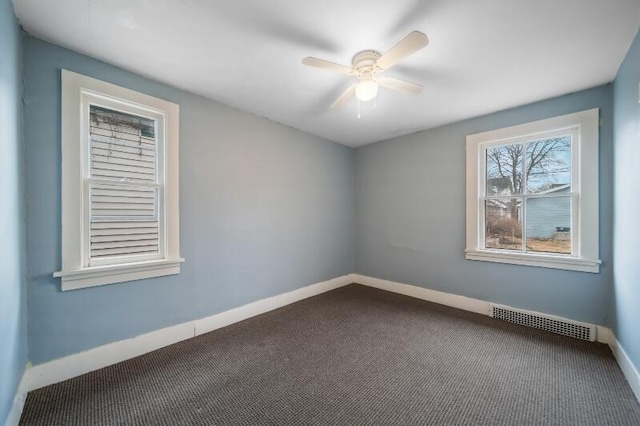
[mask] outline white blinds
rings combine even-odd
[[[97,106],[90,105],[90,176],[89,185],[90,219],[90,262],[111,257],[119,257],[120,263],[123,256],[153,255],[159,253],[159,218],[158,213],[157,144],[155,120],[153,120]]]

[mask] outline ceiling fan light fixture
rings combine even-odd
[[[368,102],[376,98],[380,86],[392,90],[404,93],[417,94],[423,89],[421,85],[380,75],[408,56],[427,46],[428,42],[427,36],[419,31],[413,31],[382,55],[374,50],[365,50],[357,53],[352,59],[351,67],[312,57],[306,57],[301,61],[305,65],[323,69],[356,78],[358,80],[349,85],[331,105],[331,108],[338,108],[346,103],[354,96],[360,101]]]
[[[358,83],[355,89],[355,93],[358,100],[365,102],[373,99],[377,96],[378,90],[378,86],[376,82],[372,80],[365,80]]]

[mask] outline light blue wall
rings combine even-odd
[[[640,175],[640,35],[637,35],[619,71],[614,84],[614,160],[615,170],[614,181],[615,185],[614,218],[614,286],[615,290],[613,328],[619,341],[636,367],[640,370],[640,332],[638,327],[640,323],[640,258],[639,254],[640,232],[640,197],[639,193]]]
[[[612,152],[612,86],[608,85],[529,105],[358,148],[355,155],[355,210],[356,218],[355,269],[357,273],[442,291],[600,324],[607,324],[611,294]],[[584,273],[465,260],[465,139],[467,135],[579,111],[601,107],[602,125],[600,129],[600,256],[604,263],[599,274]]]
[[[208,316],[261,299],[353,272],[353,161],[351,149],[153,81],[31,37],[24,40],[27,228],[30,359],[36,364],[93,347],[197,318]],[[59,281],[51,275],[61,267],[60,146],[60,68],[73,71],[178,103],[181,109],[180,158],[181,251],[185,261],[181,275],[91,288],[61,293]]]
[[[0,206],[0,424],[4,424],[12,405],[16,390],[24,371],[27,360],[26,297],[24,281],[24,229],[22,185],[23,161],[21,137],[21,95],[22,47],[21,34],[10,0],[0,0]]]
[[[27,231],[30,359],[36,364],[110,342],[215,313],[310,284],[353,272],[401,282],[602,324],[613,323],[620,340],[638,365],[640,353],[631,324],[638,323],[640,271],[629,248],[640,233],[634,214],[640,208],[632,184],[640,179],[633,161],[639,155],[640,116],[637,100],[640,60],[640,43],[637,38],[615,82],[616,122],[616,298],[611,298],[612,267],[613,87],[605,86],[395,139],[353,150],[153,81],[31,37],[24,38]],[[169,100],[181,105],[181,251],[186,260],[181,275],[61,293],[52,272],[60,268],[60,67]],[[601,108],[600,213],[600,254],[604,262],[600,275],[464,260],[465,187],[464,148],[466,135],[596,107]],[[20,288],[21,260],[19,108],[20,39],[9,1],[2,11],[2,50],[11,60],[2,62],[0,82],[9,86],[0,113],[16,126],[3,127],[2,211],[11,229],[3,234],[3,276],[9,285],[9,298],[1,298],[0,336],[15,347],[0,354],[0,373],[10,372],[13,380],[1,382],[3,415],[26,361],[24,294]],[[613,304],[616,317],[608,318]]]

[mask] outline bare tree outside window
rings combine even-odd
[[[571,254],[571,136],[567,135],[514,144],[496,146],[486,149],[485,238],[486,248],[507,249],[523,251],[522,242],[526,235],[526,251],[532,251]]]

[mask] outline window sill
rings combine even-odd
[[[114,265],[84,268],[82,269],[55,272],[52,276],[61,278],[61,287],[62,291],[73,290],[83,288],[150,278],[179,274],[181,265],[180,265],[185,259],[180,258],[173,260],[158,260],[119,265]]]
[[[467,260],[483,261],[549,268],[594,273],[600,273],[600,268],[601,260],[591,260],[572,257],[540,254],[509,253],[487,250],[465,250],[465,256]]]

